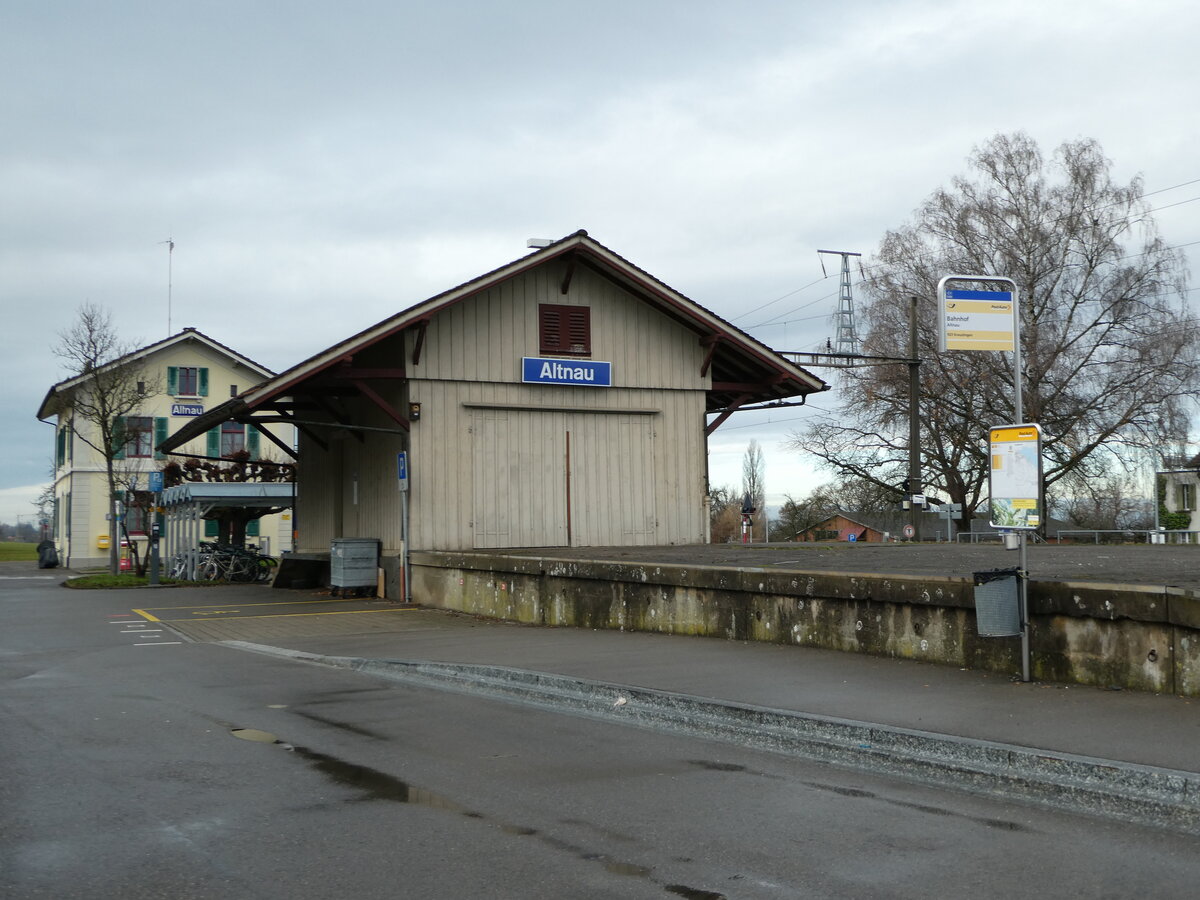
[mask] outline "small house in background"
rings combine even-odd
[[[113,361],[112,367],[135,363],[147,379],[136,386],[145,396],[138,409],[118,423],[126,439],[114,457],[119,484],[142,492],[148,489],[149,473],[162,470],[170,459],[158,446],[183,426],[202,416],[213,405],[272,375],[270,370],[191,327],[180,332]],[[108,489],[103,455],[92,447],[101,443],[92,424],[75,413],[76,401],[89,390],[90,376],[82,374],[51,386],[36,415],[41,420],[52,420],[55,427],[53,537],[64,565],[78,569],[108,565],[111,542],[123,539],[108,518]],[[245,450],[253,459],[267,457],[290,463],[291,459],[280,448],[294,446],[294,427],[278,423],[271,425],[267,441],[258,429],[231,421],[209,430],[183,445],[181,452],[217,460]],[[291,516],[285,512],[248,523],[247,534],[274,554],[291,548]],[[130,503],[125,526],[132,540],[145,545],[151,525],[146,508]],[[207,520],[205,534],[216,536],[216,521]]]
[[[1200,494],[1200,456],[1163,459],[1163,470],[1156,473],[1158,515],[1157,520],[1159,528],[1169,531],[1182,531],[1195,532],[1200,531],[1200,506],[1197,499]],[[1193,536],[1189,541],[1195,541]]]
[[[886,542],[899,539],[905,524],[909,521],[907,514],[882,512],[870,513],[840,511],[794,535],[793,540],[799,542],[824,542],[847,541],[873,543]]]
[[[294,422],[299,429],[298,551],[327,554],[338,538],[378,538],[384,563],[402,550],[399,462],[403,454],[411,549],[437,550],[698,543],[707,539],[707,437],[736,411],[766,404],[797,404],[828,385],[580,231],[557,241],[530,241],[531,253],[429,299],[334,345],[197,419],[164,445],[168,449],[226,422]],[[397,589],[389,574],[389,596]]]

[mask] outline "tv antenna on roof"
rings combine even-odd
[[[174,244],[173,239],[169,238],[166,240],[157,243],[161,244],[166,244],[168,248],[168,336],[170,336],[172,328],[172,267]]]
[[[850,257],[861,257],[861,253],[849,251],[818,250],[819,258],[824,254],[837,255],[842,258],[841,281],[836,329],[836,353],[853,355],[859,352],[861,343],[855,328],[849,261]],[[824,262],[821,258],[822,271],[825,273]]]

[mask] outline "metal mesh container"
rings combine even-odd
[[[1018,569],[1012,568],[973,573],[975,586],[974,592],[977,632],[980,636],[1001,637],[1021,634],[1019,598]]]
[[[376,587],[380,547],[380,540],[370,538],[337,538],[332,542],[331,551],[330,582],[333,589]]]

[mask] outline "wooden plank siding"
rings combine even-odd
[[[592,311],[592,359],[612,362],[614,385],[697,390],[707,389],[709,378],[699,376],[705,353],[696,335],[589,270],[577,268],[567,295],[558,293],[564,267],[559,263],[535,270],[464,301],[435,316],[428,326],[420,364],[410,367],[410,378],[506,383],[521,382],[520,358],[539,355],[537,304],[588,305]],[[407,341],[410,361],[415,338],[410,331]]]
[[[703,392],[624,389],[608,390],[440,381],[413,381],[412,398],[438,413],[413,424],[411,509],[414,547],[448,549],[513,546],[566,546],[566,434],[571,433],[571,545],[690,543],[705,540]],[[545,526],[540,538],[523,526],[509,525],[509,543],[504,541],[499,523],[505,515],[525,520],[541,516]],[[483,498],[506,506],[507,511],[478,506]]]
[[[706,536],[704,408],[708,378],[699,376],[704,354],[697,335],[587,269],[577,268],[567,295],[559,293],[565,268],[559,263],[531,271],[440,312],[428,323],[419,364],[414,365],[415,329],[357,354],[359,366],[406,367],[408,382],[377,380],[371,385],[394,409],[407,412],[409,401],[421,403],[423,413],[407,435],[367,431],[335,438],[327,453],[309,441],[302,442],[305,490],[323,490],[324,496],[302,496],[299,510],[308,549],[324,549],[335,536],[380,537],[386,552],[401,547],[394,454],[410,449],[410,518],[414,549],[460,549],[541,546],[693,543]],[[592,358],[613,363],[613,388],[521,384],[521,357],[539,356],[538,303],[587,305],[591,308]],[[359,397],[347,409],[356,424],[395,429],[397,424],[371,403]]]

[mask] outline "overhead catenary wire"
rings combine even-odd
[[[827,280],[827,274],[822,277],[781,295],[765,303],[739,314],[730,320],[735,322],[784,300]],[[829,294],[812,301],[793,307],[762,323],[744,327],[757,328],[809,320],[815,317],[780,321],[779,316],[785,316],[799,311],[836,295]],[[1200,177],[1173,185],[1140,194],[1137,199],[1142,199],[1200,183]],[[1151,209],[1146,212],[1151,213],[1198,201],[1200,197],[1196,197]],[[859,264],[862,280],[866,281],[866,273],[880,267],[880,263],[864,265],[860,259]],[[1161,248],[1167,250],[1179,249],[1200,244],[1199,240]],[[1120,204],[1111,203],[1102,206],[1090,207],[1091,211],[1097,212]],[[1121,257],[1122,260],[1135,258],[1147,254],[1144,252]]]

